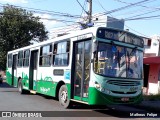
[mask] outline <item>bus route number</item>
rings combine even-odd
[[[77,39],[80,40],[88,38],[87,37],[87,35],[80,35],[82,36],[78,36]]]
[[[118,40],[118,36],[117,33],[106,31],[105,32],[105,38],[111,39]]]

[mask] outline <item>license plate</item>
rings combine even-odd
[[[121,101],[125,102],[129,101],[129,98],[123,97],[125,98],[121,98]]]

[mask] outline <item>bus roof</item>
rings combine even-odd
[[[54,42],[61,40],[66,40],[64,39],[72,38],[77,36],[82,35],[89,33],[92,33],[95,37],[97,30],[97,29],[102,28],[110,29],[120,31],[125,31],[127,33],[131,34],[138,37],[141,37],[134,34],[124,30],[115,29],[115,28],[100,27],[91,27],[86,29],[81,30],[77,30],[72,32],[69,34],[58,37],[51,39],[49,39],[49,40],[34,44],[35,45],[31,45],[24,47],[14,50],[8,52],[8,54],[11,53],[18,52],[19,51],[33,48],[44,45]]]
[[[43,45],[47,44],[61,40],[63,40],[74,37],[88,33],[91,33],[95,35],[96,33],[96,29],[97,31],[98,27],[92,27],[90,28],[89,28],[81,30],[74,31],[69,34],[62,36],[47,40],[48,41],[43,41],[39,43],[37,43],[33,45],[31,45],[17,49],[10,51],[8,51],[8,54],[11,53],[17,52],[23,50],[37,47]]]

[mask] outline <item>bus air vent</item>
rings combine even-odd
[[[115,80],[110,80],[106,82],[108,83],[107,84],[115,85],[120,86],[136,86],[140,85],[140,82],[138,81],[129,81]]]

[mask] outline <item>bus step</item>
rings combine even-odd
[[[36,94],[36,91],[32,90],[30,90],[30,93],[35,94]]]

